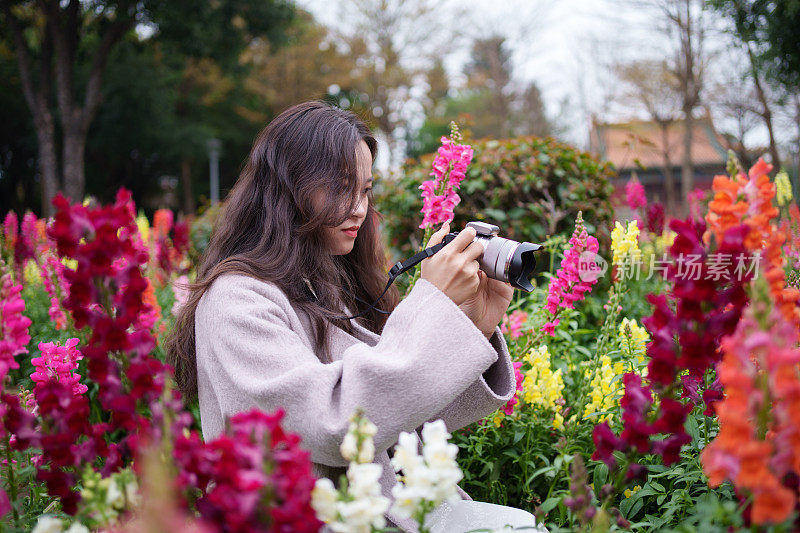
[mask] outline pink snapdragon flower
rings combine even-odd
[[[551,280],[546,300],[545,309],[556,318],[542,325],[541,331],[554,337],[554,330],[559,321],[557,317],[561,309],[574,309],[574,304],[585,298],[585,295],[597,281],[596,276],[588,276],[578,268],[587,257],[587,251],[591,258],[599,251],[599,244],[596,238],[589,235],[583,224],[582,216],[579,212],[574,232],[569,241],[570,248],[566,250],[555,278]]]
[[[75,372],[78,366],[78,361],[84,358],[76,346],[79,342],[79,338],[69,338],[63,347],[51,342],[37,344],[41,352],[41,357],[32,358],[31,362],[36,369],[30,376],[38,387],[51,380],[56,380],[71,387],[73,394],[77,395],[84,394],[88,389],[86,385],[80,383],[81,376]]]
[[[66,328],[67,322],[66,316],[61,304],[61,299],[69,293],[69,285],[64,276],[64,264],[52,253],[46,251],[43,257],[42,266],[40,273],[44,287],[50,298],[51,304],[48,311],[49,316],[55,325],[57,330],[62,330]]]
[[[439,149],[433,163],[431,175],[434,179],[426,181],[419,187],[422,191],[423,205],[421,212],[424,216],[422,222],[419,227],[423,229],[453,220],[453,211],[456,205],[460,202],[460,198],[456,192],[464,178],[466,170],[473,157],[473,150],[471,146],[466,144],[457,144],[455,139],[459,136],[455,127],[450,138],[446,137],[441,138],[442,145]]]
[[[520,371],[523,362],[513,362],[512,364],[514,369],[515,377],[515,391],[513,395],[503,408],[503,412],[507,415],[512,415],[514,411],[514,407],[518,402],[518,394],[523,390],[524,375]]]
[[[27,345],[31,338],[28,329],[31,324],[31,319],[21,314],[25,308],[25,302],[21,297],[22,285],[13,283],[10,274],[6,273],[0,279],[0,384],[10,369],[17,369],[20,365],[15,361],[15,356],[27,352]]]
[[[522,328],[528,317],[526,312],[520,310],[516,310],[509,314],[504,316],[501,325],[501,332],[505,334],[509,334],[512,339],[518,339],[522,334]]]
[[[12,251],[15,249],[16,242],[18,237],[19,225],[17,214],[13,211],[9,211],[6,215],[3,222],[4,239],[8,249]]]
[[[625,188],[626,190],[626,202],[629,208],[635,210],[646,205],[647,203],[644,186],[639,182],[637,178],[633,177],[627,183]]]
[[[35,214],[28,210],[23,217],[21,224],[20,238],[24,244],[24,248],[31,257],[35,257],[35,253],[43,250],[45,243],[45,236],[39,232],[38,220]]]

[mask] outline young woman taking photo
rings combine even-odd
[[[198,397],[203,437],[209,441],[223,431],[227,417],[255,407],[270,412],[280,407],[285,410],[284,427],[302,436],[302,445],[311,452],[315,475],[337,481],[348,465],[338,451],[352,413],[359,407],[377,427],[375,462],[383,466],[382,491],[389,498],[396,478],[387,451],[396,444],[400,432],[412,432],[428,421],[442,418],[451,432],[485,417],[510,400],[516,386],[506,342],[497,327],[514,292],[509,284],[490,279],[477,267],[484,247],[473,239],[476,231],[469,227],[421,265],[421,277],[401,303],[393,286],[374,309],[367,310],[384,289],[386,260],[370,195],[377,144],[366,125],[352,113],[316,101],[291,107],[279,115],[258,135],[242,173],[227,197],[185,305],[179,314],[167,348],[179,387],[187,398]],[[438,509],[437,531],[449,531],[447,524],[471,522],[470,513],[480,515],[473,527],[498,526],[531,516],[517,509],[473,502]],[[387,521],[405,531],[415,531],[414,523],[387,513]],[[450,229],[446,223],[431,238],[428,246],[441,242]],[[364,311],[362,318],[341,319]]]

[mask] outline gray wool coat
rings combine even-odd
[[[195,323],[199,406],[204,440],[213,439],[223,431],[226,418],[256,407],[269,412],[281,406],[285,411],[284,428],[302,436],[302,446],[311,452],[314,474],[337,481],[348,465],[338,451],[352,414],[359,406],[377,427],[375,462],[383,466],[382,493],[389,497],[396,479],[387,450],[397,442],[400,431],[412,432],[428,421],[443,418],[449,431],[459,429],[492,413],[510,399],[515,389],[514,373],[506,343],[498,327],[489,341],[449,297],[425,279],[420,279],[390,315],[380,336],[354,322],[354,336],[334,327],[330,329],[331,363],[323,364],[314,352],[312,331],[305,313],[298,313],[278,286],[239,274],[225,274],[216,279],[202,297],[196,310]],[[417,531],[413,522],[386,513],[387,520],[405,531]]]

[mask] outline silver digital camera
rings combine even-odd
[[[542,248],[541,245],[528,242],[519,242],[497,236],[500,228],[495,225],[478,221],[471,221],[465,226],[474,228],[477,233],[474,241],[480,242],[484,248],[484,252],[479,259],[480,268],[491,278],[510,283],[515,288],[529,292],[533,290],[530,278],[536,266],[536,259],[534,253]],[[443,242],[448,243],[457,236],[458,232],[446,235]]]

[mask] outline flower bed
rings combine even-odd
[[[427,445],[421,456],[408,436],[401,436],[392,463],[404,481],[396,487],[394,504],[379,493],[371,439],[375,427],[357,413],[341,452],[352,464],[341,484],[314,480],[301,439],[281,429],[281,413],[244,412],[232,418],[224,435],[204,443],[197,430],[196,406],[185,405],[175,389],[159,343],[186,295],[174,281],[191,279],[192,227],[161,210],[152,223],[136,215],[129,193],[121,189],[114,205],[73,204],[58,196],[53,220],[7,214],[0,242],[0,450],[0,524],[8,531],[155,531],[317,531],[326,522],[333,531],[369,531],[384,527],[383,513],[389,508],[424,525],[427,512],[454,495],[456,481],[476,499],[519,507],[533,512],[551,531],[764,528],[797,530],[800,487],[800,275],[800,212],[783,187],[780,199],[762,161],[746,173],[732,165],[728,176],[717,176],[704,218],[663,222],[663,208],[646,204],[633,183],[628,196],[639,221],[620,221],[602,230],[611,236],[610,248],[600,243],[579,211],[572,219],[572,237],[546,243],[553,259],[531,294],[517,293],[502,326],[517,370],[517,396],[493,415],[450,436],[441,424],[431,424],[421,433]],[[452,218],[472,151],[456,136],[445,140],[431,182],[423,188],[425,225]]]

